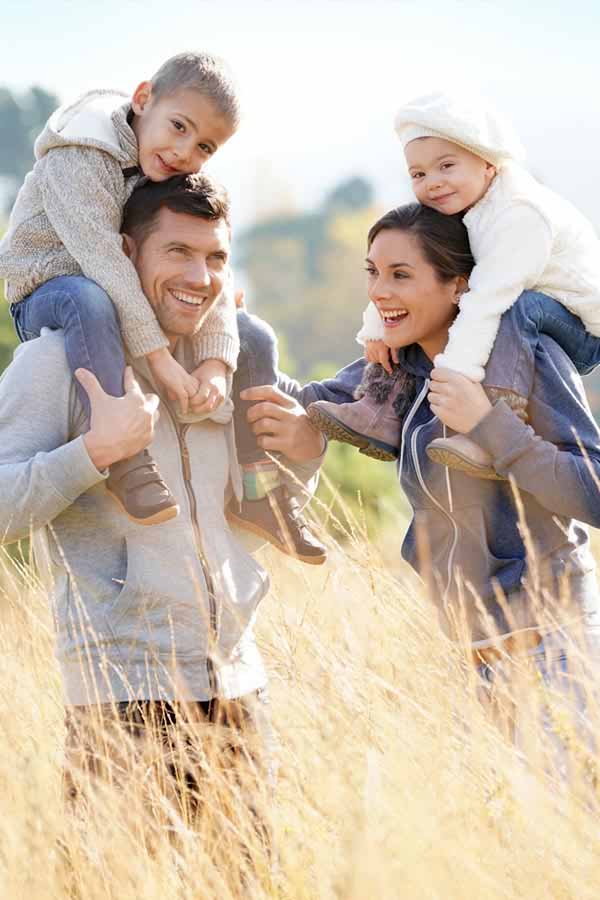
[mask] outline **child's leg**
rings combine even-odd
[[[72,373],[79,368],[86,368],[95,375],[105,392],[113,396],[122,396],[125,358],[117,314],[113,304],[106,292],[94,282],[82,276],[61,276],[46,283],[17,305],[13,311],[19,336],[28,340],[37,337],[44,327],[63,330],[67,360]],[[108,491],[128,516],[138,524],[148,525],[161,523],[177,515],[179,508],[163,480],[150,454],[145,450],[112,466],[106,485]],[[89,423],[91,416],[90,404],[86,391],[74,380]]]
[[[235,408],[234,421],[238,457],[242,470],[244,496],[240,507],[231,506],[228,512],[229,518],[239,526],[263,537],[283,552],[309,563],[320,564],[326,560],[326,549],[311,532],[301,515],[298,502],[289,495],[278,467],[260,447],[247,419],[247,412],[252,404],[240,399],[240,392],[252,386],[275,385],[278,379],[278,354],[275,334],[268,324],[243,310],[239,310],[237,316],[240,341],[240,351],[237,369],[233,379],[232,396]]]
[[[600,339],[587,333],[581,320],[570,312],[556,300],[538,292],[525,291],[501,318],[500,325],[486,369],[484,386],[493,403],[501,398],[519,415],[523,418],[532,389],[535,371],[535,355],[540,333],[548,334],[565,350],[581,374],[588,373],[600,363]],[[498,478],[492,466],[491,457],[464,434],[435,440],[427,448],[428,455],[435,461],[460,470],[472,476],[484,478]]]
[[[327,400],[320,400],[308,406],[308,414],[312,423],[328,437],[358,447],[361,453],[376,459],[392,461],[398,457],[401,434],[401,420],[406,406],[413,398],[411,394],[412,379],[397,365],[390,376],[380,364],[368,364],[363,371],[363,378],[356,391],[354,401],[338,403]]]

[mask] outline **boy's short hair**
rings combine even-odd
[[[237,88],[231,71],[227,63],[222,59],[207,53],[183,52],[168,59],[161,66],[151,79],[153,95],[158,98],[182,89],[193,89],[198,91],[210,100],[224,117],[236,127],[239,123],[240,115],[240,106]]]
[[[172,211],[186,214],[213,221],[222,219],[230,229],[230,203],[227,191],[221,184],[209,176],[200,173],[187,175],[178,175],[161,182],[144,181],[130,196],[124,207],[121,232],[129,235],[139,244],[145,240],[154,229],[160,210],[165,207]]]

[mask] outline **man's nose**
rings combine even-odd
[[[186,267],[186,280],[195,287],[207,287],[210,283],[210,273],[205,259],[196,259],[190,261]]]

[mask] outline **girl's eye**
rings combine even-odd
[[[442,170],[447,169],[453,167],[454,164],[449,162],[447,163],[445,163],[441,165]]]
[[[172,123],[176,130],[180,132],[180,133],[184,133],[185,131],[185,127],[182,123],[177,120],[173,120]]]
[[[417,180],[421,178],[422,178],[424,173],[420,172],[416,172],[411,175],[413,180]]]

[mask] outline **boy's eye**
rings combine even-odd
[[[441,168],[442,170],[447,169],[453,167],[454,163],[448,162],[443,164],[442,164]]]
[[[185,128],[184,124],[177,120],[172,120],[172,123],[176,130],[180,132],[180,133],[184,133],[185,132]]]
[[[205,154],[209,156],[212,155],[213,150],[211,146],[207,144],[203,143],[198,145],[201,151]]]
[[[423,177],[425,173],[421,172],[413,172],[411,176],[413,180],[417,180]]]

